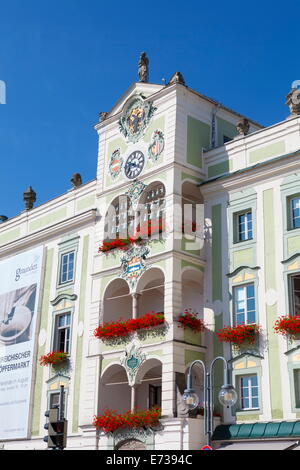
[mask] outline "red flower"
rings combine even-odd
[[[252,324],[240,324],[232,327],[230,326],[226,326],[222,329],[221,329],[216,333],[218,337],[221,342],[230,342],[239,345],[243,343],[246,339],[250,344],[254,344],[255,340],[255,335],[259,333],[261,328],[260,325]]]
[[[94,416],[93,425],[106,433],[111,433],[118,429],[129,428],[139,428],[144,427],[155,426],[159,424],[159,419],[161,416],[161,410],[159,407],[155,407],[149,410],[139,410],[134,412],[128,411],[122,414],[118,414],[115,410],[105,410],[103,414],[98,416]]]
[[[182,328],[189,328],[193,330],[191,331],[197,332],[201,332],[203,331],[205,326],[202,320],[197,317],[197,313],[194,312],[190,309],[186,309],[183,314],[179,315],[178,322],[180,323],[179,327]]]
[[[93,335],[101,339],[104,338],[114,338],[122,336],[126,336],[135,331],[141,329],[145,329],[153,327],[160,325],[164,323],[164,313],[156,313],[152,312],[146,314],[139,318],[135,319],[131,319],[124,321],[121,320],[114,322],[105,323],[96,328]]]
[[[293,336],[298,333],[300,333],[300,315],[294,315],[296,316],[289,315],[287,316],[282,316],[277,319],[274,326],[274,329],[276,333],[281,334],[285,336]]]
[[[67,359],[68,355],[67,353],[63,352],[54,351],[40,357],[39,359],[40,365],[44,366],[47,365],[52,364],[56,364],[62,362]]]

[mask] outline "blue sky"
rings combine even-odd
[[[109,110],[124,92],[137,78],[137,65],[140,53],[145,50],[150,60],[150,83],[162,83],[163,78],[169,79],[175,71],[181,71],[188,86],[267,126],[285,119],[289,113],[284,99],[294,80],[300,79],[298,23],[300,4],[292,1],[285,6],[282,2],[259,1],[245,2],[203,1],[143,2],[87,0],[12,0],[0,3],[0,80],[5,81],[7,89],[7,103],[0,106],[0,156],[1,160],[0,213],[12,217],[23,211],[23,192],[30,184],[37,193],[37,206],[71,189],[70,178],[75,171],[81,173],[84,183],[96,177],[97,135],[92,126],[98,121],[98,112]]]

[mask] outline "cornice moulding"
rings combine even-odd
[[[38,243],[44,242],[51,238],[56,237],[61,234],[77,227],[82,227],[84,225],[95,222],[96,216],[96,209],[92,209],[90,210],[57,223],[51,226],[34,233],[27,235],[0,247],[0,255],[4,255],[34,245]]]
[[[229,190],[237,189],[241,187],[249,186],[259,182],[263,179],[264,183],[272,178],[283,176],[283,172],[291,172],[300,170],[299,158],[299,154],[288,157],[283,160],[277,160],[276,162],[268,161],[261,163],[261,165],[254,168],[244,168],[238,171],[238,173],[221,176],[214,181],[208,181],[201,185],[201,192],[206,195],[211,195],[217,192],[219,193],[223,191],[225,192]]]

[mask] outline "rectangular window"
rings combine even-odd
[[[236,223],[237,225],[237,241],[239,242],[249,240],[253,238],[252,225],[252,211],[246,211],[248,212],[238,214]]]
[[[63,284],[74,280],[74,268],[75,252],[73,251],[71,252],[62,254],[61,257],[60,265],[60,269],[59,284]]]
[[[234,320],[236,324],[250,324],[256,322],[255,295],[255,291],[254,284],[252,283],[242,286],[234,287],[233,291],[234,303]]]
[[[240,389],[241,409],[246,410],[258,409],[259,407],[258,383],[257,375],[249,375],[240,377]]]
[[[291,276],[291,286],[290,284],[291,290],[291,294],[292,314],[295,315],[299,315],[300,313],[300,274],[295,275]]]
[[[295,400],[295,404],[296,408],[300,408],[300,369],[294,369],[294,382]]]
[[[291,224],[293,229],[296,228],[300,228],[300,196],[296,196],[298,197],[295,197],[290,200],[291,214]]]
[[[57,351],[69,353],[70,351],[70,338],[71,320],[71,316],[70,312],[65,314],[57,315],[55,319],[55,323],[54,344],[54,351]]]
[[[149,385],[149,408],[151,408],[155,406],[157,406],[161,407],[161,401],[162,387],[160,386]]]

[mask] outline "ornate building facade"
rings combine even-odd
[[[238,402],[232,410],[215,405],[216,423],[240,423],[296,421],[300,412],[300,343],[294,338],[288,340],[275,332],[273,326],[280,315],[300,315],[300,190],[299,139],[300,117],[295,113],[281,123],[265,128],[187,87],[181,74],[175,74],[166,86],[148,83],[143,72],[143,80],[132,85],[108,113],[101,113],[101,120],[95,127],[99,137],[97,179],[84,185],[75,177],[72,189],[58,198],[33,209],[29,208],[0,226],[0,254],[2,263],[29,250],[42,248],[42,262],[36,310],[36,329],[32,336],[33,350],[25,426],[21,431],[2,431],[0,438],[6,448],[45,449],[44,411],[57,402],[60,385],[65,386],[65,411],[68,421],[68,449],[122,449],[134,447],[149,449],[198,449],[204,441],[202,409],[190,416],[181,401],[189,365],[198,358],[208,363],[218,355],[224,355],[231,365],[231,379],[238,392]],[[120,412],[161,407],[160,426],[121,429],[108,434],[93,425],[94,418],[109,409]],[[260,329],[254,344],[237,346],[221,341],[216,333],[225,325],[258,324]],[[61,370],[40,365],[38,359],[49,351],[65,351],[69,358],[68,366]],[[200,331],[180,327],[179,317],[186,311],[193,312],[205,327]],[[200,369],[194,372],[195,389],[203,402],[203,375]],[[100,325],[112,328],[112,323],[120,329],[118,334],[94,335]],[[165,320],[154,326],[144,321],[149,313]],[[2,364],[8,361],[8,343],[2,340],[1,347]],[[7,401],[7,370],[3,370],[0,380]],[[217,369],[214,381],[215,391],[222,385],[222,371]],[[131,320],[132,329],[126,335],[120,331]],[[204,210],[199,224],[199,207]],[[140,240],[131,241],[138,231]]]

